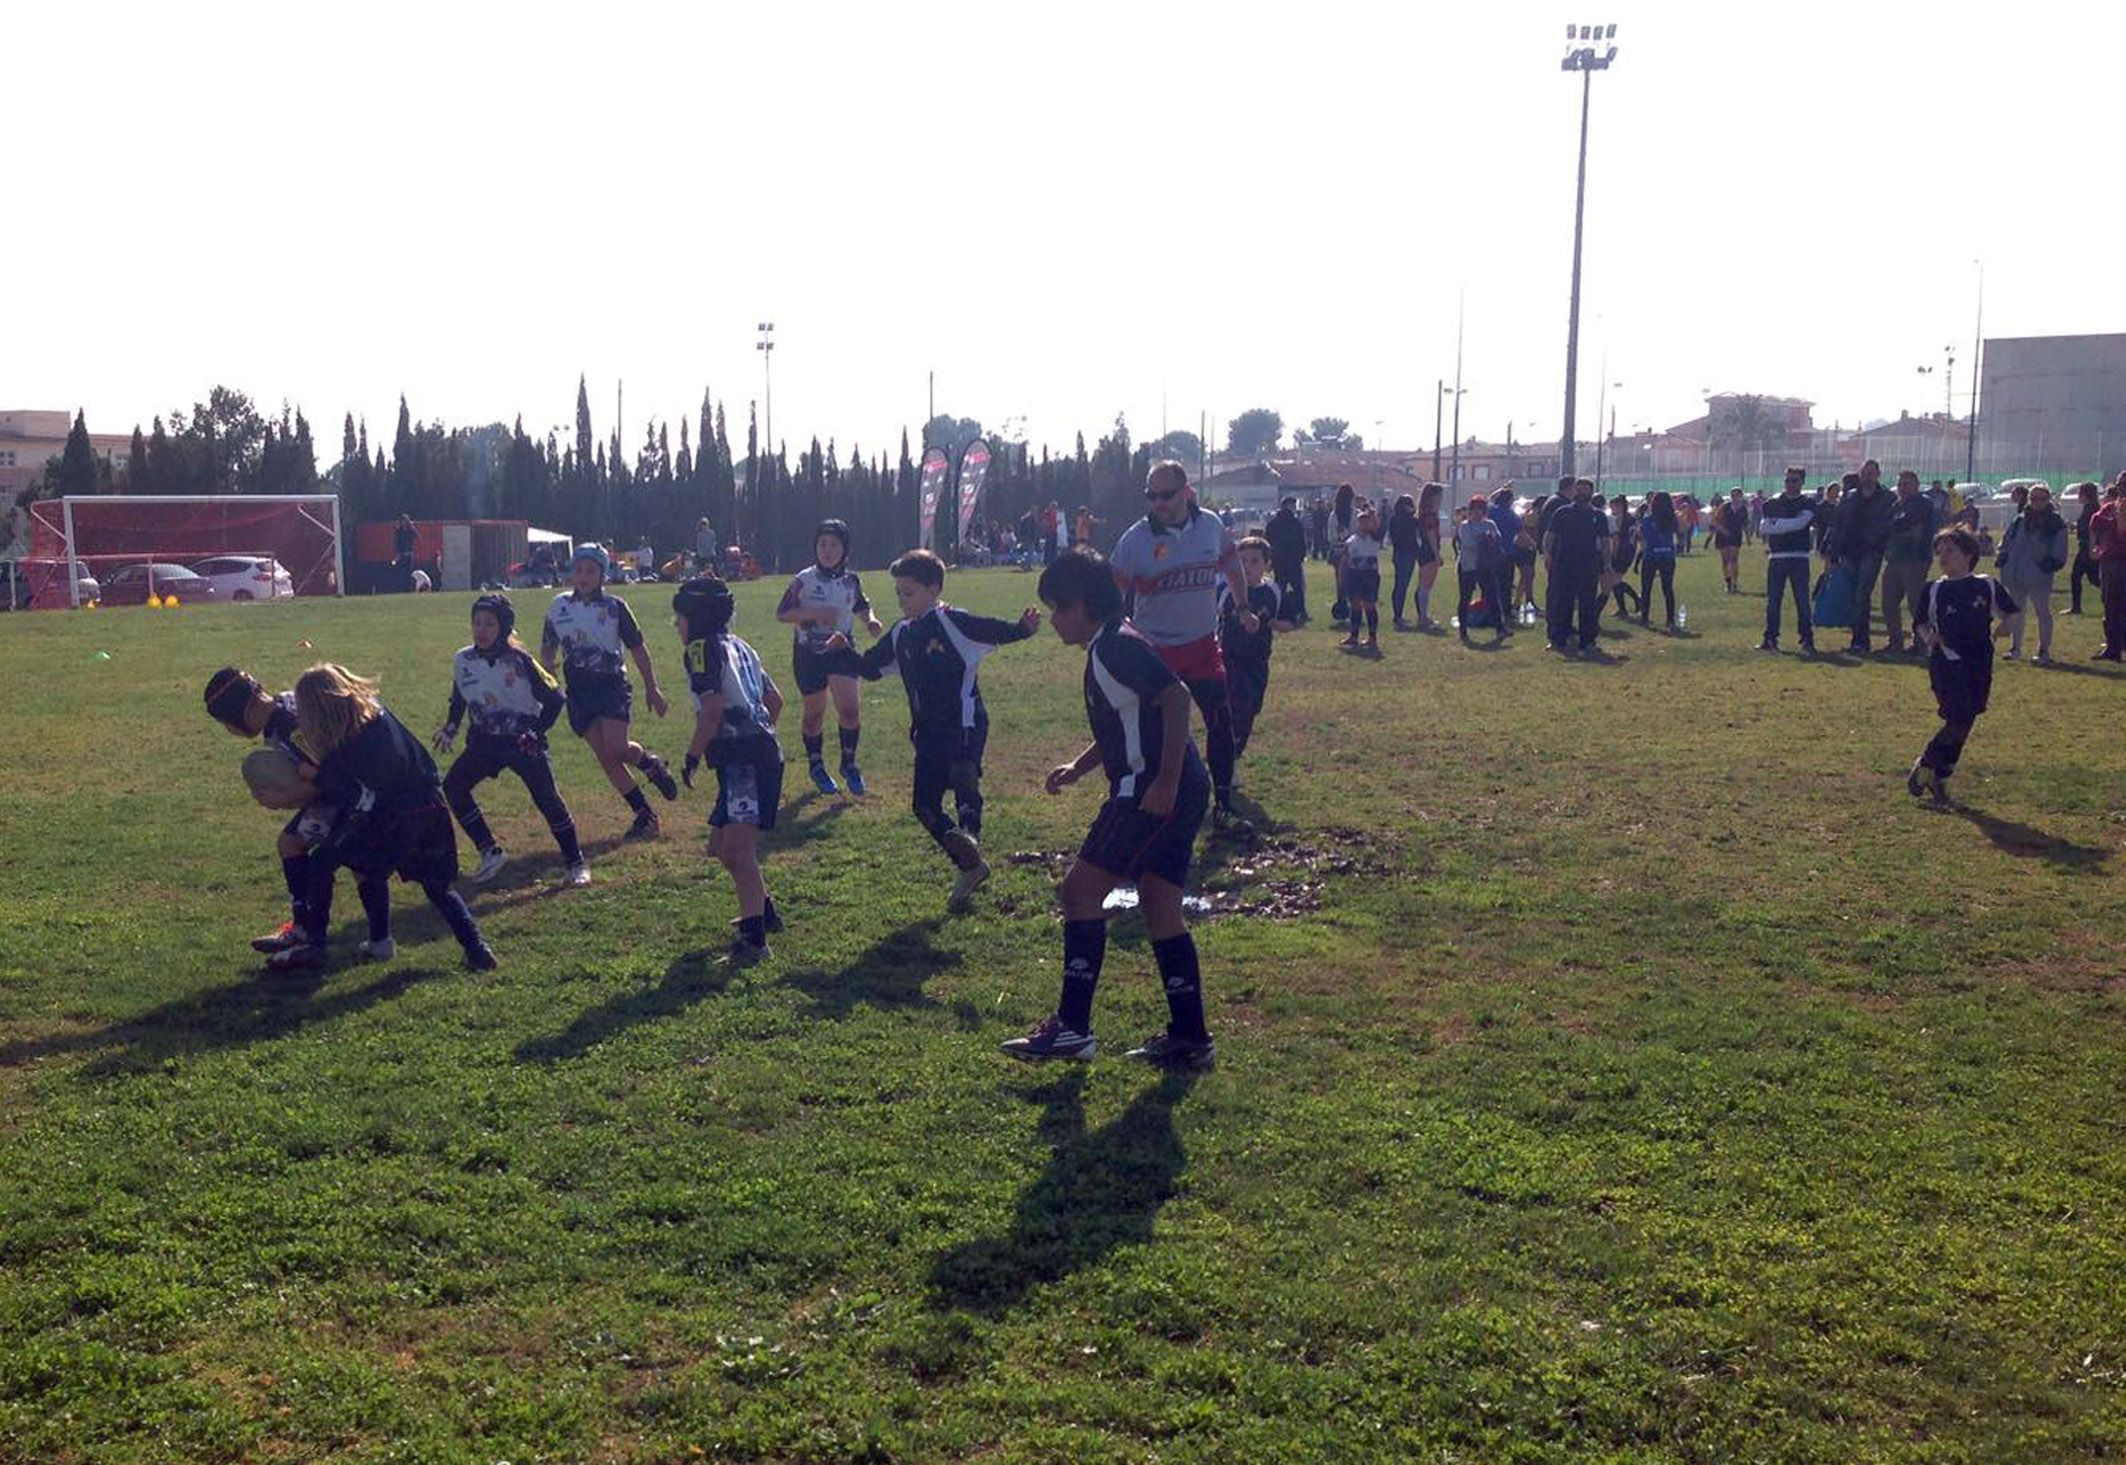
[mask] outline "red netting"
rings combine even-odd
[[[264,499],[236,496],[162,499],[118,496],[39,501],[31,509],[31,558],[63,561],[69,553],[102,566],[128,560],[191,564],[222,553],[269,555],[288,571],[298,595],[338,594],[334,498]],[[68,545],[66,507],[72,509],[72,545]],[[57,583],[63,600],[66,587],[63,575]]]

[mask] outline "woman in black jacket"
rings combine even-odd
[[[1394,630],[1403,631],[1411,629],[1406,619],[1408,595],[1420,562],[1422,541],[1415,500],[1410,494],[1397,496],[1386,527],[1394,578],[1391,598]]]

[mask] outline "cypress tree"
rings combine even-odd
[[[77,408],[77,414],[66,441],[60,461],[58,484],[62,495],[74,496],[94,494],[97,488],[98,473],[96,457],[85,424],[85,415]]]
[[[129,493],[145,493],[154,491],[146,485],[149,474],[149,467],[146,442],[137,422],[131,436],[126,477],[126,488]]]

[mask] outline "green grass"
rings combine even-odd
[[[2003,665],[1950,812],[1913,805],[1901,774],[1933,726],[1922,669],[1756,655],[1758,600],[1724,598],[1704,556],[1685,561],[1689,639],[1629,630],[1607,666],[1394,635],[1380,664],[1337,655],[1324,626],[1283,641],[1247,784],[1275,827],[1261,847],[1212,846],[1205,882],[1245,910],[1198,926],[1221,1068],[1189,1083],[1104,1058],[1087,1071],[1024,1070],[994,1050],[1053,1003],[1060,943],[1049,888],[1098,794],[1040,795],[1039,774],[1083,744],[1077,658],[1048,635],[990,658],[989,886],[972,917],[941,915],[947,869],[908,816],[904,706],[894,684],[867,692],[867,806],[790,795],[768,868],[792,924],[770,963],[733,976],[718,961],[734,900],[702,848],[699,793],[651,847],[617,845],[626,816],[574,739],[557,738],[563,785],[595,854],[596,885],[556,894],[550,841],[515,783],[487,785],[484,803],[518,863],[474,902],[504,967],[468,976],[442,928],[400,889],[401,958],[293,989],[260,980],[244,939],[281,918],[272,818],[241,796],[237,744],[199,713],[205,673],[233,660],[280,684],[318,657],[369,669],[417,731],[439,721],[468,596],[0,618],[0,1460],[13,1461],[1605,1461],[2070,1461],[2126,1454],[2126,1174],[2118,677],[2091,672],[2092,619],[2062,619],[2060,671]],[[1112,943],[1098,1022],[1111,1049],[1156,1027],[1164,1011],[1134,917]],[[1030,576],[955,575],[955,600],[1007,614],[1031,597]],[[770,584],[742,590],[740,624],[782,674]],[[660,591],[631,592],[666,674],[677,664]],[[682,750],[678,716],[643,729],[653,748]]]

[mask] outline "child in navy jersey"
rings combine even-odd
[[[1182,898],[1194,841],[1210,801],[1210,778],[1189,737],[1190,693],[1147,639],[1121,618],[1121,592],[1106,561],[1091,551],[1074,549],[1044,569],[1038,588],[1059,638],[1087,650],[1084,693],[1093,740],[1075,759],[1050,771],[1045,788],[1054,795],[1097,767],[1107,775],[1109,793],[1058,891],[1064,915],[1064,972],[1059,1009],[1025,1036],[1003,1044],[1005,1053],[1024,1060],[1089,1059],[1097,1051],[1090,1014],[1107,942],[1102,902],[1117,885],[1134,880],[1169,1006],[1170,1024],[1128,1055],[1165,1067],[1200,1069],[1212,1066],[1216,1051],[1205,1024],[1197,952],[1184,920]]]
[[[572,591],[555,599],[547,613],[542,631],[540,659],[549,673],[559,661],[565,673],[570,728],[589,744],[603,771],[636,817],[626,835],[631,840],[656,836],[660,823],[630,770],[638,767],[666,800],[677,799],[678,785],[665,761],[630,738],[632,693],[625,662],[632,657],[643,679],[646,699],[657,716],[664,717],[668,709],[642,634],[627,603],[604,592],[611,556],[598,544],[587,543],[577,548],[571,562]]]
[[[1295,629],[1282,615],[1282,594],[1270,575],[1271,553],[1267,539],[1251,535],[1238,541],[1241,564],[1248,588],[1248,606],[1255,613],[1256,628],[1252,633],[1244,627],[1229,593],[1221,582],[1220,644],[1227,670],[1236,761],[1245,752],[1266,696],[1274,635]]]
[[[728,960],[734,965],[748,965],[769,955],[767,936],[783,927],[759,863],[758,838],[776,826],[784,759],[774,726],[784,700],[753,648],[729,630],[735,606],[727,585],[719,578],[704,575],[684,582],[672,596],[674,623],[684,647],[689,684],[696,706],[696,726],[682,772],[688,787],[704,762],[716,771],[718,792],[710,817],[710,851],[732,877],[740,912]]]
[[[1935,558],[1942,576],[1926,585],[1915,619],[1915,629],[1930,649],[1929,674],[1942,724],[1908,774],[1908,790],[1916,797],[1927,793],[1937,801],[1946,801],[1945,781],[1953,775],[1977,717],[1987,711],[1993,668],[1993,617],[1996,611],[2004,616],[2017,614],[2018,605],[1995,579],[1972,572],[1979,558],[1979,543],[1967,530],[1954,527],[1941,531],[1934,539]]]
[[[500,871],[507,859],[472,795],[477,785],[506,771],[517,773],[549,826],[565,864],[567,885],[588,885],[590,878],[569,810],[558,790],[548,752],[547,734],[565,708],[566,698],[552,677],[514,637],[515,609],[506,594],[490,593],[475,599],[471,614],[474,642],[456,653],[447,719],[432,741],[437,752],[449,753],[462,723],[469,717],[471,726],[465,752],[455,761],[444,783],[445,801],[482,858],[471,879],[476,885],[488,882]]]
[[[882,630],[856,574],[849,568],[850,532],[843,520],[822,520],[815,533],[815,564],[794,576],[778,607],[777,619],[794,626],[793,673],[802,701],[802,734],[811,778],[820,792],[831,796],[839,791],[825,765],[823,736],[826,707],[831,697],[838,720],[842,778],[852,796],[863,797],[867,792],[857,760],[860,737],[860,701],[854,652],[847,646],[856,617],[861,616],[874,637]],[[841,637],[841,650],[829,650],[829,641]]]
[[[1038,629],[1040,613],[1029,606],[1015,622],[979,616],[941,601],[946,568],[938,556],[924,549],[903,554],[890,568],[902,617],[859,660],[861,675],[873,681],[892,671],[900,676],[908,698],[914,758],[913,803],[916,818],[959,870],[948,904],[961,908],[991,873],[980,852],[982,800],[979,781],[989,722],[976,677],[980,662],[994,647],[1027,639]],[[946,791],[954,793],[958,826],[942,810]],[[847,647],[846,637],[836,636],[829,644],[831,651]]]

